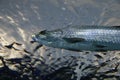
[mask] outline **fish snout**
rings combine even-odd
[[[36,35],[32,35],[32,40],[29,42],[33,43],[38,41],[38,38],[37,40]]]

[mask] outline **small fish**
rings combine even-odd
[[[53,30],[49,31],[45,30],[41,31],[38,33],[32,36],[33,41],[36,42],[40,43],[40,44],[56,48],[67,49],[65,50],[80,51],[103,51],[101,52],[109,51],[120,50],[120,26],[96,26],[92,25],[90,26],[86,25],[84,26],[70,26],[60,29]]]

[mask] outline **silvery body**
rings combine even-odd
[[[40,44],[52,47],[57,48],[65,49],[75,51],[107,51],[120,50],[120,26],[69,26],[71,27],[67,27],[60,29],[59,29],[48,31],[42,31],[37,34],[36,34],[32,37],[34,41],[39,42]]]

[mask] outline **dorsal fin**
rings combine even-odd
[[[69,28],[73,28],[84,29],[96,29],[94,28],[99,29],[120,29],[120,28],[119,24],[118,26],[110,26],[98,25],[79,25],[75,26],[69,26]],[[68,30],[68,27],[67,28]]]
[[[44,35],[45,34],[47,30],[43,30],[39,32],[39,34],[43,34]]]

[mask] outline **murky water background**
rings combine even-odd
[[[31,35],[42,30],[50,30],[58,28],[62,28],[69,25],[120,25],[120,1],[118,0],[0,0],[0,45],[2,46],[10,44],[13,42],[17,42],[22,44],[22,46],[20,47],[16,45],[14,47],[21,50],[24,49],[31,51],[34,49],[37,44],[30,44],[31,39]],[[80,56],[85,58],[78,61],[79,67],[82,62],[85,62],[85,65],[88,65],[94,63],[94,65],[98,65],[98,64],[107,60],[111,60],[114,58],[110,58],[117,55],[118,58],[120,58],[118,55],[119,52],[111,52],[105,53],[108,55],[104,55],[98,52],[99,53],[93,52],[89,52],[89,54],[84,53],[86,52],[81,53],[64,50],[57,49],[46,47],[44,46],[35,53],[33,54],[37,57],[42,56],[47,60],[46,63],[50,64],[49,59],[50,58],[52,57],[57,58],[63,58],[63,56]],[[23,57],[19,53],[13,50],[11,52],[3,48],[3,49],[1,48],[1,56],[6,55],[7,55],[7,58],[14,58]],[[82,68],[80,69],[76,68],[77,72],[78,80],[81,79],[81,76],[86,75],[86,71],[85,73],[81,72]],[[102,55],[103,58],[96,61],[99,58],[94,56],[98,54]],[[48,53],[52,53],[51,57],[48,58]],[[112,62],[115,63],[113,62],[118,62],[119,64],[119,59]],[[44,48],[51,49],[47,51]],[[3,54],[2,52],[3,50],[4,49],[4,50]],[[110,69],[107,67],[106,69]],[[119,71],[120,71],[119,69],[118,73],[120,73]],[[116,75],[120,76],[120,74]],[[102,68],[103,70],[100,71],[104,70],[104,68]],[[117,53],[116,55],[114,54]]]

